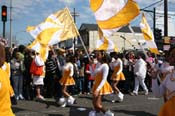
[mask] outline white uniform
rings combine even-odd
[[[152,89],[153,93],[156,97],[160,97],[164,95],[166,93],[167,93],[167,97],[166,95],[167,100],[174,96],[175,96],[175,72],[171,72],[173,73],[168,74],[159,86],[158,81],[157,79],[152,79]]]
[[[134,67],[135,81],[135,85],[133,93],[138,94],[139,85],[141,85],[145,92],[146,95],[148,92],[148,90],[146,86],[144,80],[145,82],[146,74],[146,70],[147,72],[146,66],[146,62],[141,58],[137,60]]]
[[[156,97],[160,97],[162,96],[166,97],[166,101],[167,100],[163,105],[161,108],[159,113],[158,116],[174,116],[175,112],[174,114],[175,102],[175,71],[174,71],[170,73],[165,77],[165,78],[159,86],[158,81],[157,79],[152,79],[152,90],[154,94]]]

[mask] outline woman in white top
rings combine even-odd
[[[113,60],[110,64],[110,66],[113,71],[111,78],[112,83],[112,87],[114,91],[114,93],[118,95],[119,99],[119,102],[122,102],[124,97],[124,94],[120,91],[118,87],[117,87],[119,82],[125,80],[125,77],[122,71],[123,71],[123,64],[122,60],[121,60],[116,52],[114,52],[113,55]],[[112,102],[115,102],[115,99],[113,99]]]
[[[165,79],[161,82],[160,83],[160,78],[158,81],[156,70],[153,70],[152,75],[152,90],[155,96],[160,97],[164,96],[165,94],[167,100],[162,107],[158,115],[159,116],[174,116],[175,114],[174,110],[175,106],[175,68],[174,70],[175,62],[175,47],[172,47],[169,51],[168,60],[171,67],[168,68],[172,70],[169,70],[169,74],[166,75]]]
[[[93,104],[95,111],[91,111],[89,114],[89,116],[99,115],[98,114],[98,113],[102,113],[106,116],[114,116],[114,114],[108,110],[105,109],[102,105],[102,96],[107,94],[111,94],[112,93],[112,89],[110,85],[107,81],[107,77],[109,72],[109,67],[107,63],[109,63],[107,54],[104,53],[104,51],[97,51],[96,53],[96,57],[98,61],[98,63],[96,65],[95,69],[92,69],[91,65],[90,68],[90,69],[92,77],[95,77],[95,81],[92,89],[93,97]],[[90,62],[92,63],[91,60]]]
[[[75,85],[75,82],[73,78],[74,71],[74,67],[73,65],[74,61],[74,57],[72,56],[67,56],[66,59],[66,63],[63,67],[63,72],[62,76],[63,75],[60,80],[59,82],[62,86],[62,92],[65,98],[60,98],[60,100],[63,99],[65,99],[66,97],[67,101],[66,103],[66,99],[63,105],[61,105],[61,107],[65,107],[67,104],[68,102],[68,105],[71,105],[75,103],[75,98],[72,97],[67,91],[67,87],[73,85]]]

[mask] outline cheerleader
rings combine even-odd
[[[10,92],[9,90],[10,94],[12,105],[16,105],[17,104],[17,100],[16,100],[14,91],[11,85],[10,83]],[[1,67],[3,71],[4,70],[8,75],[9,81],[10,79],[10,63],[4,62],[3,66]]]
[[[13,88],[11,88],[9,76],[6,71],[5,72],[3,68],[2,70],[2,68],[5,62],[5,51],[4,46],[0,44],[0,76],[1,74],[0,79],[0,105],[1,103],[0,108],[0,116],[14,116],[14,115],[11,108],[11,103],[10,99],[11,89]]]
[[[175,47],[172,47],[169,51],[168,59],[169,63],[173,68],[173,70],[171,70],[170,69],[169,74],[168,73],[162,82],[161,80],[157,78],[156,70],[152,70],[152,90],[155,96],[158,97],[163,97],[161,96],[166,95],[166,98],[167,100],[162,107],[158,115],[159,116],[174,116],[175,100],[175,68],[174,70],[175,62]]]
[[[119,102],[122,102],[124,97],[124,94],[119,90],[117,86],[120,80],[121,81],[125,80],[125,77],[122,71],[123,69],[123,64],[121,59],[119,58],[117,53],[115,51],[112,56],[113,58],[112,62],[110,63],[110,67],[113,71],[111,78],[112,83],[110,84],[112,84],[112,88],[113,88],[115,95],[116,93],[119,98]],[[113,99],[112,102],[115,102],[115,99]],[[113,96],[114,98],[114,95]]]
[[[114,116],[114,112],[113,114],[110,110],[106,110],[102,105],[102,96],[105,95],[110,94],[112,93],[112,89],[110,85],[107,81],[107,77],[109,72],[108,61],[109,60],[107,56],[104,52],[105,51],[97,51],[96,53],[96,57],[98,61],[98,63],[96,65],[95,69],[92,69],[91,65],[90,68],[90,69],[92,77],[96,77],[95,78],[94,84],[92,88],[93,98],[93,104],[95,111],[91,111],[89,114],[89,116],[94,116],[99,114],[99,116],[102,112],[105,116]]]
[[[67,104],[68,102],[68,105],[71,105],[75,103],[75,98],[72,97],[67,91],[67,87],[70,86],[75,85],[75,82],[73,78],[74,71],[74,67],[73,64],[74,60],[73,56],[70,56],[66,57],[66,63],[63,68],[63,75],[59,82],[60,82],[60,83],[62,86],[62,92],[65,98],[60,98],[60,101],[63,101],[63,105],[62,103],[61,107],[65,107]],[[65,99],[66,97],[67,101]]]

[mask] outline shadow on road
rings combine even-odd
[[[51,106],[55,106],[58,107],[58,104],[54,101],[41,100],[36,100],[36,102],[41,102],[39,103],[45,104],[47,109]]]
[[[158,116],[144,111],[135,111],[121,110],[112,110],[117,113],[122,113],[135,116]]]
[[[13,111],[13,113],[17,113],[23,111],[25,111],[25,109],[14,107],[12,107]]]
[[[93,109],[92,108],[84,107],[83,108],[80,106],[70,106],[70,110],[69,113],[70,115],[68,116],[88,116],[89,112]],[[82,110],[81,111],[81,109],[82,109]]]
[[[48,116],[63,116],[65,115],[55,114],[48,114]]]
[[[102,96],[102,101],[105,102],[111,102],[111,100],[107,97],[110,95],[105,95],[107,96]],[[80,98],[92,100],[92,95],[86,96],[82,95],[84,96],[80,96],[77,98]],[[120,101],[115,101],[118,102]]]

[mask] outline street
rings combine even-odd
[[[13,106],[13,111],[16,115],[17,116],[88,116],[88,112],[90,112],[93,108],[91,100],[92,96],[93,95],[82,95],[78,96],[74,96],[77,100],[77,104],[74,105],[70,107],[64,107],[66,108],[58,107],[56,104],[53,99],[47,99],[47,102],[29,101],[19,101],[18,104],[19,105]],[[125,98],[123,102],[121,103],[117,102],[113,103],[110,101],[110,97],[109,95],[104,97],[103,100],[103,105],[110,110],[115,113],[115,116],[157,116],[158,113],[162,104],[163,104],[163,99],[161,99],[153,97],[152,93],[148,93],[150,94],[146,96],[145,95],[131,96],[127,94],[125,94]]]

